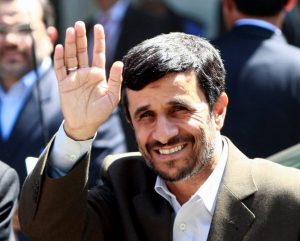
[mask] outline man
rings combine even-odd
[[[0,160],[0,241],[14,241],[15,239],[12,227],[12,218],[15,210],[16,202],[18,197],[19,191],[19,182],[18,177],[16,171]]]
[[[23,1],[19,0],[0,1],[0,125],[0,158],[11,166],[16,169],[22,183],[34,165],[34,157],[38,157],[47,143],[54,134],[62,121],[62,115],[60,107],[58,90],[55,81],[56,77],[52,66],[51,55],[53,51],[53,45],[57,37],[57,32],[54,26],[54,16],[52,8],[48,1],[40,0]],[[91,171],[91,187],[99,181],[99,166],[104,156],[110,153],[119,153],[127,149],[124,140],[124,136],[118,115],[114,114],[104,126],[93,147]]]
[[[66,46],[57,45],[55,52],[55,66],[65,121],[58,131],[56,138],[47,148],[33,172],[26,181],[21,194],[20,215],[22,229],[36,241],[58,240],[56,241],[145,240],[151,241],[190,240],[230,241],[234,240],[257,241],[298,241],[300,237],[300,170],[286,167],[261,159],[249,159],[237,149],[231,141],[220,134],[226,112],[228,100],[225,90],[224,77],[225,73],[221,59],[216,49],[204,39],[182,33],[173,33],[156,37],[145,41],[130,50],[124,58],[124,70],[122,62],[114,62],[107,83],[105,73],[105,37],[102,25],[96,25],[92,67],[88,67],[87,46],[84,23],[78,21],[74,27],[66,30]],[[118,159],[108,158],[103,172],[104,184],[88,192],[86,186],[88,159],[87,148],[82,150],[78,160],[72,163],[62,157],[76,150],[77,141],[89,145],[99,125],[107,119],[119,102],[121,91],[122,71],[123,73],[123,87],[122,97],[127,118],[133,126],[141,154],[135,153],[120,155]],[[56,143],[67,138],[71,140],[66,147]],[[60,176],[52,169],[60,170]]]
[[[87,32],[89,43],[89,53],[90,61],[92,60],[93,44],[93,26],[98,23],[102,24],[104,26],[106,34],[106,69],[109,70],[113,62],[121,59],[131,47],[144,40],[157,35],[163,32],[169,32],[169,29],[164,28],[165,25],[154,16],[148,12],[136,7],[130,0],[96,0],[94,1],[98,11],[88,20],[87,27]],[[137,145],[134,137],[134,133],[131,127],[123,117],[121,114],[120,116],[126,136],[126,142],[128,150],[133,151],[137,151]]]
[[[220,50],[227,74],[226,81],[230,104],[227,114],[227,121],[222,133],[227,136],[234,142],[238,144],[240,149],[250,157],[267,157],[300,142],[300,50],[286,42],[280,30],[285,14],[294,7],[295,0],[258,1],[246,0],[223,0],[223,13],[225,22],[229,31],[212,43]]]
[[[26,177],[35,164],[35,160],[40,154],[50,139],[55,133],[62,120],[58,89],[55,81],[56,77],[52,66],[51,55],[53,51],[53,45],[57,36],[57,32],[54,26],[54,16],[51,5],[47,1],[33,0],[28,1],[16,0],[2,0],[0,4],[0,135],[0,158],[16,170],[22,185]],[[126,150],[122,128],[118,114],[114,113],[108,121],[101,127],[102,129],[93,145],[92,161],[90,167],[90,187],[100,182],[99,178],[100,164],[105,156],[111,153],[118,153]],[[17,223],[14,228],[18,229]]]

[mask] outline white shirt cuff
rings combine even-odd
[[[62,123],[56,135],[53,146],[52,150],[50,153],[50,167],[65,174],[69,172],[73,167],[85,154],[91,150],[93,140],[95,139],[96,135],[91,139],[83,141],[76,141],[67,136],[65,132],[63,127],[63,123]]]

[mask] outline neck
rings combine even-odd
[[[207,165],[195,176],[189,179],[184,180],[175,182],[166,182],[166,184],[171,193],[175,195],[177,200],[180,204],[181,205],[188,201],[193,194],[200,188],[210,175],[212,172],[214,168],[212,165]]]
[[[100,9],[104,12],[105,12],[109,11],[112,7],[118,0],[110,0],[108,1],[98,1],[99,3]]]
[[[18,80],[19,79],[12,78],[8,78],[10,79],[1,79],[0,84],[1,82],[1,85],[5,92],[8,92]]]

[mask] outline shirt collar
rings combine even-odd
[[[191,197],[189,201],[193,201],[195,200],[202,199],[205,206],[212,216],[213,215],[215,208],[218,191],[221,183],[226,164],[228,156],[228,144],[224,138],[222,138],[222,144],[223,146],[221,155],[219,160],[215,168],[211,174],[201,187],[197,190],[195,194]],[[157,177],[154,189],[160,195],[166,199],[172,206],[176,212],[179,210],[180,206],[178,203],[173,201],[177,199],[168,189],[163,179]]]
[[[280,34],[281,32],[281,30],[277,27],[269,22],[260,19],[256,19],[244,18],[245,19],[240,19],[235,22],[235,26],[250,25],[252,25],[267,29],[277,34]]]
[[[214,212],[218,192],[222,179],[226,164],[228,156],[228,143],[222,137],[222,141],[223,147],[221,155],[216,167],[208,178],[204,183],[197,191],[194,195],[200,197],[203,201],[206,207],[212,216]]]

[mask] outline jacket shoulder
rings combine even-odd
[[[106,157],[103,162],[102,167],[102,168],[104,171],[108,170],[110,166],[114,163],[117,163],[123,160],[123,161],[134,160],[138,159],[143,160],[143,158],[140,152],[128,152],[124,153],[118,154],[113,154],[106,156]]]

